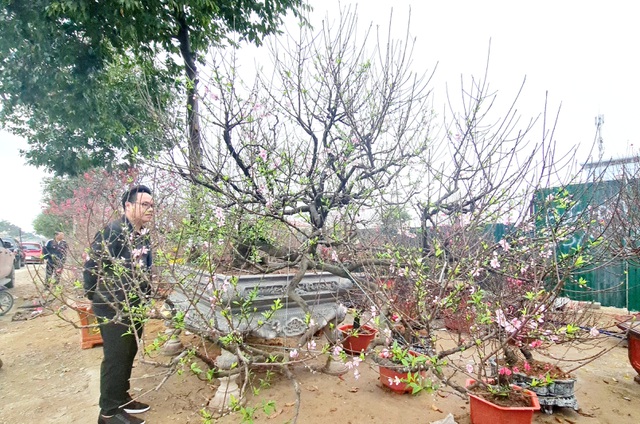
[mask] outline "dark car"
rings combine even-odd
[[[0,284],[4,285],[8,288],[14,287],[15,271],[14,263],[15,253],[5,246],[11,245],[9,243],[4,241],[4,239],[0,237]]]
[[[7,236],[3,236],[2,239],[6,248],[15,253],[14,264],[15,269],[19,269],[23,267],[24,264],[25,254],[20,246],[20,242],[16,239],[12,237]]]
[[[37,242],[21,242],[22,251],[25,253],[24,264],[40,264],[44,262],[43,253],[43,248],[41,244]]]

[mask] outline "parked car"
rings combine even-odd
[[[4,285],[8,288],[14,287],[15,275],[15,258],[16,254],[9,249],[10,243],[2,238],[0,238],[0,284]]]
[[[22,251],[25,253],[24,264],[40,264],[44,262],[43,253],[43,248],[41,244],[37,242],[21,242]]]
[[[16,254],[14,259],[15,263],[15,269],[19,269],[23,267],[24,263],[25,255],[20,246],[20,242],[16,239],[12,237],[4,236],[2,238],[5,246],[10,250]]]

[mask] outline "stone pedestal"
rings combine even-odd
[[[179,337],[181,330],[172,329],[168,327],[165,331],[165,335],[168,337],[166,342],[163,345],[160,350],[160,354],[167,356],[174,356],[179,354],[184,350],[184,346],[181,341]]]
[[[214,412],[218,414],[223,414],[230,411],[234,405],[240,404],[244,404],[245,399],[241,399],[241,393],[237,382],[238,374],[227,377],[219,377],[220,384],[214,396],[209,402],[208,407]],[[231,370],[232,364],[238,360],[235,355],[228,351],[223,349],[221,354],[215,361],[218,368],[223,371]]]
[[[160,353],[166,356],[174,356],[180,353],[185,349],[179,337],[182,331],[178,329],[173,328],[172,323],[172,319],[175,313],[175,309],[173,305],[170,301],[166,301],[163,305],[160,311],[161,316],[165,319],[164,323],[165,329],[164,333],[167,337],[167,340],[161,348]]]
[[[346,374],[349,370],[345,364],[339,361],[334,359],[330,356],[326,364],[320,371],[324,373],[330,375],[338,376]]]

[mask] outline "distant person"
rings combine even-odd
[[[148,230],[144,227],[153,219],[154,205],[150,189],[141,185],[129,189],[122,197],[124,217],[110,223],[96,234],[84,266],[84,287],[86,296],[92,301],[93,312],[101,323],[99,326],[103,342],[103,359],[101,365],[99,411],[98,424],[128,423],[133,424],[144,424],[144,420],[132,415],[144,412],[150,409],[149,405],[132,399],[129,393],[132,367],[138,349],[137,340],[142,337],[144,317],[139,314],[143,301],[150,293],[152,255]]]
[[[65,235],[63,231],[56,231],[53,239],[49,240],[44,247],[43,252],[46,262],[45,283],[46,287],[51,288],[55,284],[59,284],[60,276],[63,270],[67,252],[68,245],[64,239]]]

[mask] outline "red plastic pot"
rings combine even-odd
[[[495,404],[469,392],[471,424],[531,424],[533,419],[533,413],[541,408],[536,394],[529,390],[523,389],[515,385],[510,386],[515,390],[524,390],[530,397],[531,403],[531,407],[504,407]],[[467,387],[476,382],[470,378],[466,383]]]
[[[617,326],[625,331],[628,331],[628,355],[631,365],[638,374],[634,379],[638,383],[640,383],[640,322],[621,322]]]
[[[357,329],[355,333],[353,331],[353,325],[344,325],[339,327],[339,329],[345,337],[342,343],[343,348],[347,353],[357,355],[364,351],[366,351],[370,343],[375,337],[377,330],[371,326],[364,325]]]
[[[405,382],[409,379],[408,372],[400,372],[390,368],[385,367],[381,365],[379,367],[380,381],[383,385],[387,387],[393,391],[397,393],[413,393],[413,388]],[[424,379],[426,376],[426,371],[421,369],[420,374]],[[403,380],[405,381],[400,381],[397,385],[396,382],[396,381]]]

